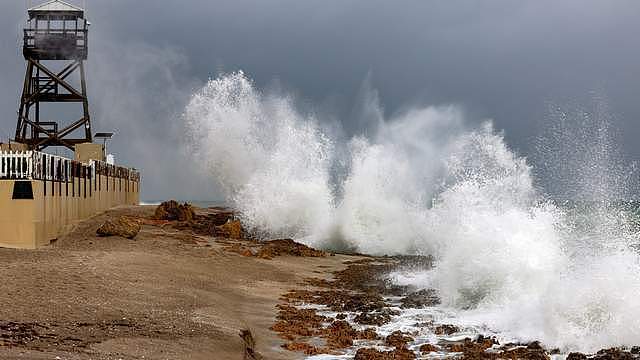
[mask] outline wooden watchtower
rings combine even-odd
[[[84,62],[87,58],[88,42],[88,29],[89,23],[85,17],[84,9],[61,0],[51,0],[28,9],[28,20],[23,32],[23,54],[27,64],[15,135],[15,140],[26,145],[32,150],[41,150],[49,146],[63,146],[75,150],[75,145],[92,141],[91,126],[86,89]],[[41,117],[41,106],[45,103],[81,103],[83,116],[79,119],[60,121]],[[79,84],[75,84],[78,78],[70,75],[79,73]]]

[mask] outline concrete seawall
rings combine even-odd
[[[60,235],[68,231],[77,222],[119,205],[136,205],[139,201],[139,175],[133,170],[97,162],[87,165],[63,158],[46,155],[43,166],[37,167],[44,176],[38,176],[33,166],[26,166],[23,172],[14,172],[11,179],[0,180],[0,247],[32,249],[47,245]]]

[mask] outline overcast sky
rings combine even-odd
[[[454,103],[464,107],[470,121],[492,118],[499,129],[504,129],[509,145],[523,155],[528,155],[550,104],[586,103],[594,91],[607,99],[615,127],[622,133],[621,149],[632,159],[640,158],[640,28],[640,1],[625,1],[499,1],[253,0],[86,0],[91,23],[88,69],[89,92],[94,130],[115,130],[119,133],[111,145],[119,161],[143,169],[143,198],[215,199],[216,187],[207,177],[193,175],[195,169],[184,161],[181,114],[189,95],[217,72],[243,69],[261,88],[277,84],[296,94],[297,99],[331,111],[349,131],[354,129],[349,115],[365,78],[370,74],[372,85],[378,90],[386,114],[392,114],[406,106]],[[0,133],[4,138],[13,133],[25,63],[21,55],[21,28],[26,15],[24,0],[1,0],[0,5]]]

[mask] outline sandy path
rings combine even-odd
[[[117,237],[97,238],[94,231],[106,217],[127,214],[150,215],[152,207],[139,206],[119,208],[80,223],[72,233],[59,239],[52,247],[34,251],[0,249],[0,276],[2,280],[2,295],[0,301],[0,359],[106,359],[242,359],[244,346],[238,334],[241,329],[250,329],[255,337],[257,350],[268,359],[284,359],[301,358],[300,354],[281,350],[281,342],[269,328],[273,323],[278,297],[306,277],[322,277],[342,267],[345,256],[317,258],[278,257],[272,260],[249,258],[223,251],[220,244],[196,238],[187,231],[145,225],[134,241]]]

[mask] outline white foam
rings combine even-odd
[[[456,322],[526,340],[541,340],[549,346],[586,351],[612,346],[640,343],[640,270],[638,256],[628,245],[638,236],[620,215],[606,209],[586,219],[587,226],[575,226],[574,219],[537,193],[528,163],[507,148],[502,134],[494,130],[490,122],[466,131],[462,112],[452,106],[417,108],[388,119],[375,118],[375,131],[340,145],[323,132],[313,115],[299,114],[289,97],[262,95],[240,71],[211,81],[193,96],[184,115],[192,131],[196,153],[204,160],[234,206],[242,212],[245,226],[257,233],[294,237],[315,247],[346,248],[373,254],[434,254],[436,269],[423,277],[414,277],[415,284],[438,289],[445,309],[455,309]],[[335,160],[345,164],[344,177],[330,173]],[[337,157],[343,145],[347,150],[347,158]],[[396,280],[407,283],[411,277],[396,276]],[[376,106],[376,101],[366,101],[367,106]],[[383,111],[366,112],[380,115]]]

